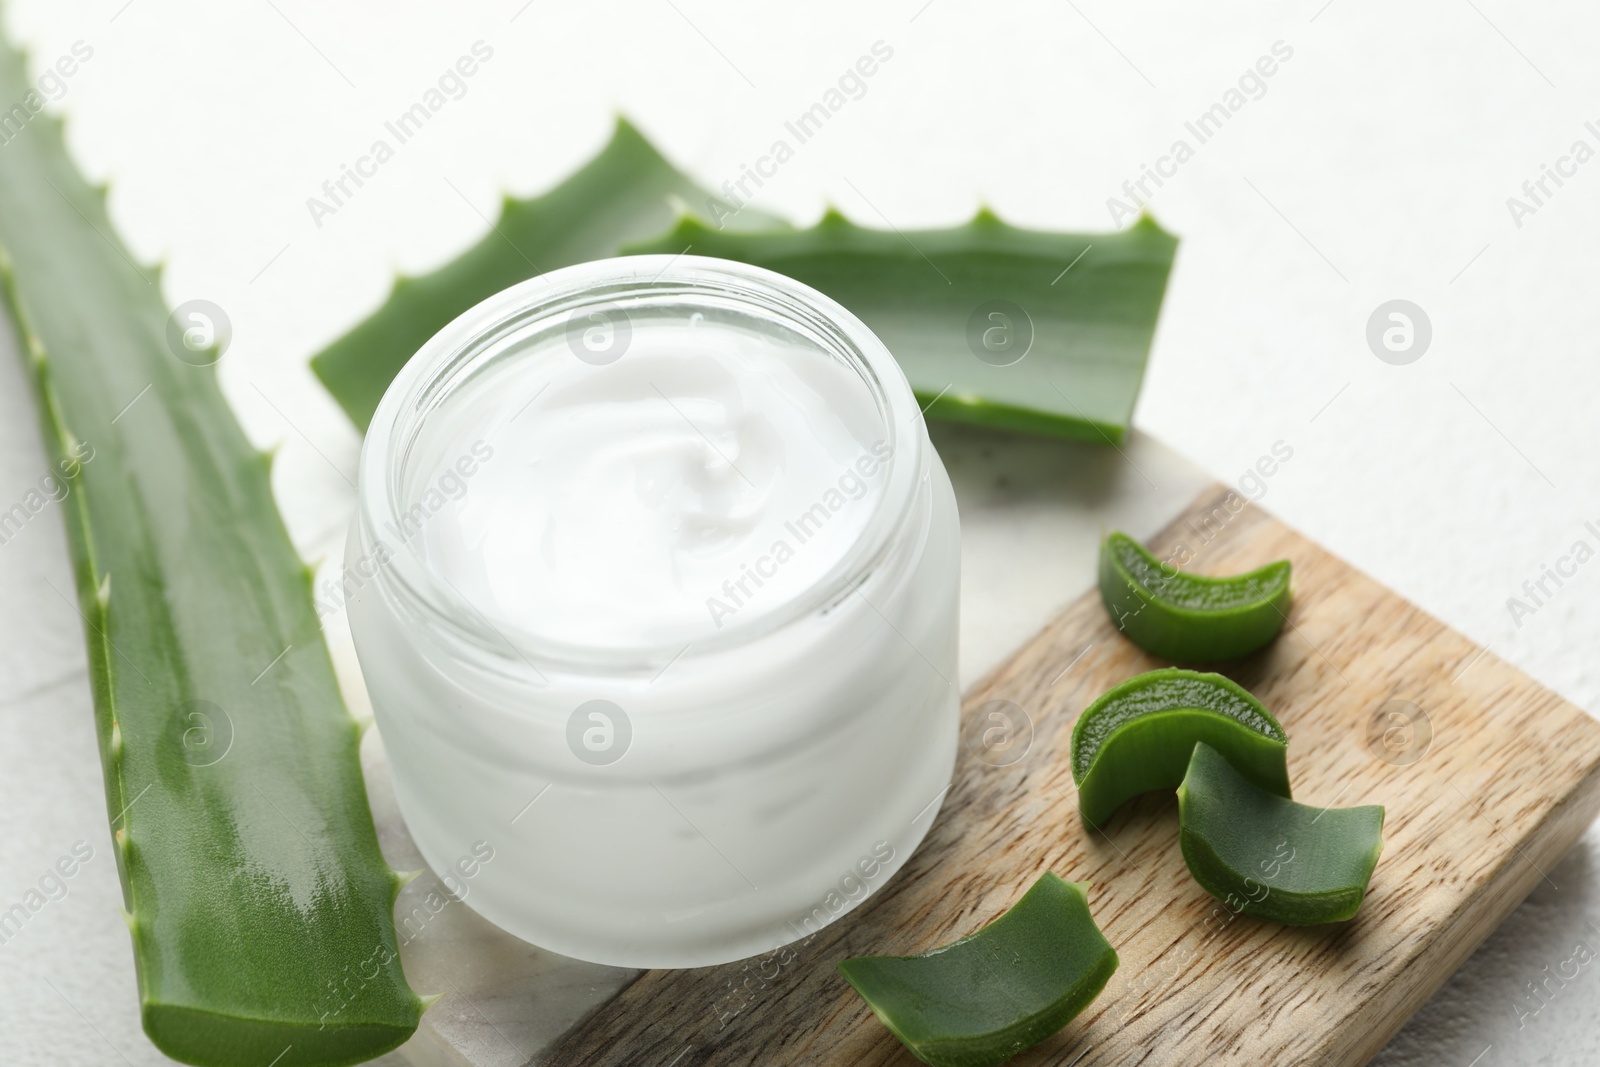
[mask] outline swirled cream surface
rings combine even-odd
[[[412,510],[400,535],[418,540],[426,566],[497,627],[565,644],[605,649],[687,644],[776,612],[829,576],[858,542],[884,488],[890,450],[875,396],[857,371],[794,338],[793,343],[696,317],[688,321],[632,323],[623,350],[600,363],[559,342],[500,361],[459,390],[448,411],[426,423],[413,452]]]

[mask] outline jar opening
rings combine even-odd
[[[577,265],[524,282],[473,307],[424,345],[390,386],[373,419],[361,456],[358,529],[388,549],[383,585],[425,625],[456,634],[501,659],[644,665],[737,645],[827,609],[866,580],[904,522],[927,463],[915,397],[886,348],[858,318],[825,296],[771,271],[700,257],[642,256]]]

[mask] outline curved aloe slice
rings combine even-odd
[[[156,1045],[175,1058],[195,1064],[346,1064],[368,1059],[399,1044],[415,1029],[422,1006],[400,971],[391,910],[399,882],[380,855],[357,760],[359,729],[342,705],[310,596],[310,572],[295,555],[271,500],[267,461],[250,447],[223,400],[212,368],[191,366],[166,348],[168,314],[152,273],[139,270],[114,236],[101,197],[67,160],[57,120],[39,113],[5,143],[0,183],[0,277],[35,382],[46,449],[74,475],[62,504],[87,642],[108,807],[137,967],[144,1028]],[[30,91],[22,57],[0,41],[0,100],[22,100]]]
[[[1380,854],[1385,811],[1380,805],[1321,810],[1264,792],[1244,777],[1217,751],[1203,743],[1196,745],[1187,774],[1178,789],[1182,852],[1193,877],[1206,891],[1238,912],[1283,924],[1306,925],[1342,921],[1355,917]]]
[[[312,360],[312,368],[358,427],[365,429],[390,381],[424,342],[464,311],[513,284],[563,266],[617,255],[621,245],[666,231],[681,209],[706,202],[708,195],[666,161],[627,121],[619,119],[611,140],[596,158],[548,193],[531,199],[505,198],[490,234],[444,267],[425,276],[397,279],[385,304]],[[747,207],[731,217],[732,225],[769,229],[783,225],[778,220]]]
[[[1099,585],[1106,608],[1126,636],[1152,654],[1183,662],[1209,662],[1242,656],[1267,644],[1282,629],[1289,606],[1292,563],[1285,559],[1244,574],[1228,577],[1209,577],[1189,574],[1167,566],[1122,532],[1112,532],[1102,543],[1099,561]]]
[[[1056,1033],[1098,996],[1118,966],[1118,957],[1089,914],[1084,884],[1067,882],[1047,871],[1011,909],[985,928],[965,938],[914,957],[859,957],[839,963],[839,970],[885,1024],[917,1058],[936,1067],[982,1067],[1000,1063]]]
[[[863,319],[891,349],[929,415],[1103,443],[1122,441],[1138,394],[1177,240],[1146,217],[1124,231],[1100,234],[1046,233],[1015,228],[983,210],[965,227],[906,233],[857,227],[831,211],[811,230],[741,234],[718,230],[695,218],[683,218],[671,234],[623,249],[627,252],[677,252],[690,245],[696,254],[746,262],[788,275],[829,295]]]
[[[1175,789],[1183,780],[1196,742],[1206,742],[1226,754],[1244,774],[1261,787],[1286,798],[1290,795],[1286,764],[1287,736],[1272,715],[1244,689],[1221,675],[1169,668],[1141,674],[1107,691],[1080,714],[1072,734],[1072,770],[1078,790],[1080,816],[1092,827],[1102,826],[1123,802],[1145,791]]]

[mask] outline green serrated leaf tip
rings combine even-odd
[[[1129,228],[1130,232],[1154,233],[1167,237],[1173,237],[1172,233],[1161,226],[1147,206],[1145,206],[1134,223]]]
[[[619,112],[615,116],[611,144],[616,145],[622,142],[630,142],[643,147],[654,153],[654,147],[643,134],[637,125],[623,113]]]
[[[1006,224],[989,206],[983,205],[978,208],[971,222],[974,227],[1002,227]]]

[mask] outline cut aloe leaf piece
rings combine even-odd
[[[1093,920],[1086,901],[1086,884],[1068,882],[1047,871],[1011,909],[980,932],[915,957],[857,957],[839,963],[839,970],[883,1022],[917,1058],[936,1067],[982,1067],[1000,1063],[1055,1034],[1097,997],[1118,967],[1118,957]]]
[[[0,188],[0,279],[36,389],[46,449],[69,489],[60,501],[86,637],[107,804],[134,953],[143,1026],[162,1052],[192,1064],[331,1065],[366,1061],[400,1044],[414,1031],[423,1006],[401,974],[392,910],[399,882],[380,854],[358,761],[359,727],[344,709],[310,594],[310,572],[296,555],[272,502],[267,460],[247,443],[216,383],[214,348],[189,349],[182,331],[198,322],[169,320],[156,271],[140,269],[114,234],[101,193],[87,184],[68,160],[57,119],[38,112],[4,143]],[[33,97],[23,57],[0,40],[0,100]]]
[[[612,138],[599,155],[551,191],[530,199],[505,198],[491,231],[478,243],[445,266],[427,275],[398,278],[386,303],[311,360],[313,370],[358,427],[364,431],[389,383],[423,343],[463,312],[509,286],[556,268],[617,255],[622,245],[664,232],[682,211],[707,203],[709,196],[662,157],[630,123],[619,118]],[[784,225],[773,217],[747,207],[731,216],[730,227],[755,227],[768,231]]]
[[[1287,737],[1276,719],[1244,689],[1222,675],[1168,668],[1141,674],[1108,690],[1085,709],[1075,724],[1072,737],[1072,770],[1077,785],[1080,815],[1090,827],[1101,827],[1124,802],[1147,791],[1175,789],[1183,781],[1194,746],[1202,741],[1225,753],[1253,783],[1284,798],[1290,796],[1286,763]]]
[[[1287,800],[1259,788],[1235,769],[1228,759],[1205,743],[1196,744],[1188,771],[1178,790],[1182,851],[1190,872],[1202,888],[1237,912],[1284,924],[1307,925],[1345,921],[1357,915],[1381,851],[1385,809],[1379,805],[1326,810]]]
[[[1283,559],[1242,575],[1211,577],[1186,573],[1162,562],[1126,534],[1112,531],[1102,543],[1099,559],[1099,585],[1105,607],[1122,632],[1133,642],[1153,654],[1181,662],[1200,663],[1229,659],[1251,653],[1271,641],[1284,625],[1290,603],[1291,562]]]
[[[1122,442],[1140,388],[1177,241],[1147,217],[1121,232],[1097,234],[1050,233],[1011,227],[984,210],[964,227],[906,233],[857,227],[831,211],[814,227],[800,232],[747,207],[733,213],[666,162],[628,123],[620,121],[612,141],[596,158],[555,189],[537,199],[506,199],[490,234],[456,260],[432,274],[398,280],[386,304],[312,360],[313,369],[357,425],[364,429],[390,381],[421,344],[458,315],[505,287],[558,267],[628,252],[685,252],[765,266],[818,288],[863,318],[887,342],[931,416],[1104,443]],[[701,210],[721,220],[716,227],[688,213]]]
[[[696,254],[746,262],[790,276],[831,296],[865,321],[892,351],[930,416],[1078,439],[1100,444],[1122,442],[1139,391],[1177,241],[1147,216],[1121,232],[1093,234],[1039,232],[1012,227],[983,210],[967,225],[946,229],[903,232],[859,227],[832,210],[813,228],[770,233],[721,231],[696,218],[683,218],[670,234],[624,249],[628,252],[678,252],[691,245]]]

